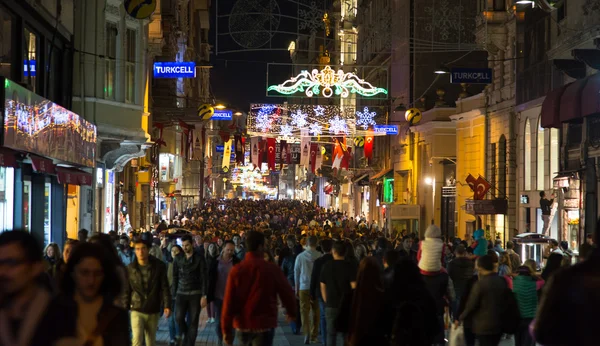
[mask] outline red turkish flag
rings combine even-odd
[[[476,180],[470,173],[465,180],[466,182],[474,193],[474,199],[478,199],[476,187]]]
[[[476,192],[475,192],[478,197],[477,199],[483,200],[485,196],[491,187],[491,185],[487,180],[480,176],[476,180],[475,184]]]
[[[341,164],[341,168],[344,169],[348,170],[349,169],[349,165],[352,157],[352,148],[350,147],[348,147],[344,154]]]
[[[370,161],[372,158],[373,145],[374,137],[371,135],[365,137],[364,152],[364,156]]]
[[[267,157],[268,169],[273,171],[275,170],[276,156],[276,139],[274,138],[268,138],[267,141]]]
[[[316,143],[311,143],[310,146],[310,160],[311,172],[314,173],[315,173],[316,165],[316,161],[318,146]]]

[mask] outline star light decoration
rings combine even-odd
[[[356,114],[356,125],[358,125],[362,127],[366,130],[371,125],[376,125],[376,123],[374,119],[377,115],[375,111],[371,112],[368,107],[364,107],[364,111],[357,111]]]
[[[299,108],[294,114],[293,112],[291,116],[292,120],[292,124],[298,127],[298,128],[302,128],[306,126],[308,122],[306,121],[307,114],[302,112]]]
[[[274,91],[285,95],[289,95],[304,91],[307,97],[311,97],[321,95],[326,98],[331,98],[334,94],[346,99],[351,94],[358,94],[367,97],[371,97],[381,94],[387,95],[388,91],[383,88],[376,87],[360,78],[354,73],[346,73],[342,70],[335,71],[329,66],[327,66],[320,71],[314,68],[311,73],[306,69],[296,76],[289,79],[283,83],[278,85],[272,85],[267,88],[267,91]]]
[[[345,120],[336,115],[335,117],[329,120],[329,132],[336,135],[341,133],[348,134],[348,128]]]
[[[315,106],[314,110],[315,116],[320,117],[322,117],[324,114],[325,110],[323,106],[317,105],[319,106]]]
[[[285,137],[292,137],[293,135],[293,127],[287,124],[285,124],[280,126],[280,136]]]
[[[309,126],[309,133],[313,135],[314,136],[318,136],[322,134],[322,127],[318,122],[317,124],[316,122],[310,125]]]

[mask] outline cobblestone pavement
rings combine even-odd
[[[304,337],[301,335],[294,335],[291,331],[291,329],[285,321],[282,315],[280,315],[279,323],[277,328],[274,342],[274,346],[298,346],[303,345]],[[207,314],[205,309],[203,309],[200,318],[200,325],[196,342],[196,346],[218,346],[218,340],[215,331],[215,324],[207,324]],[[167,321],[165,318],[161,318],[159,324],[159,329],[157,333],[157,345],[162,346],[167,346],[169,343],[169,334]],[[502,341],[499,346],[514,346],[514,338],[503,340]]]

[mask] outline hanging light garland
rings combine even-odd
[[[307,70],[302,71],[296,76],[289,79],[283,83],[278,85],[272,85],[267,88],[267,91],[274,91],[281,94],[290,95],[301,92],[304,92],[307,97],[319,96],[320,95],[324,97],[329,98],[335,95],[346,99],[351,94],[358,94],[365,97],[372,97],[381,94],[387,95],[388,91],[383,88],[375,87],[371,84],[360,78],[354,73],[346,73],[342,70],[334,71],[329,65],[321,70],[313,69],[311,73]]]
[[[329,120],[329,132],[336,135],[341,134],[347,134],[349,133],[347,124],[345,120],[340,118],[339,116],[335,116],[334,118]]]

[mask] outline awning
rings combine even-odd
[[[16,156],[17,152],[14,151],[6,148],[0,148],[0,166],[7,167],[13,167],[13,168],[17,167],[17,160]]]
[[[35,172],[41,173],[56,174],[56,170],[52,160],[48,159],[38,156],[30,154],[29,156],[32,162],[32,165]]]
[[[581,95],[581,113],[583,117],[588,116],[592,114],[600,113],[600,72],[594,75],[587,78],[587,83],[584,88]]]
[[[393,171],[393,168],[388,168],[390,169],[385,169],[381,171],[375,175],[370,178],[371,181],[379,179],[387,175],[388,174]]]
[[[587,79],[583,79],[574,82],[569,85],[565,90],[561,98],[560,105],[560,120],[562,123],[567,122],[574,120],[580,119],[582,116],[582,102],[581,95],[582,97],[582,92],[587,82]]]
[[[57,172],[58,182],[61,184],[77,185],[92,186],[92,175],[83,171],[75,169],[63,168],[58,167]]]
[[[541,113],[541,126],[544,128],[561,128],[560,114],[560,110],[561,98],[565,90],[570,84],[551,91],[547,94],[542,104]]]

